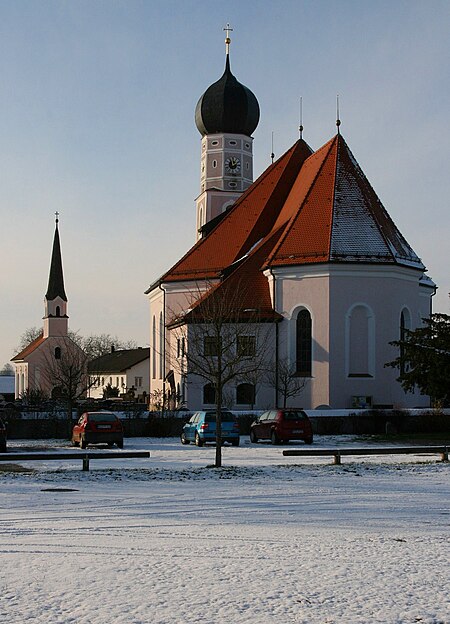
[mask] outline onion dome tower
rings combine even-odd
[[[226,57],[225,70],[221,78],[210,86],[199,99],[195,112],[195,123],[202,136],[201,159],[201,192],[196,201],[198,239],[206,232],[205,224],[223,213],[253,182],[253,172],[252,135],[258,124],[260,114],[258,102],[254,94],[245,86],[240,83],[231,72],[230,66],[229,49],[231,41],[229,34],[232,29],[227,25],[226,30]]]

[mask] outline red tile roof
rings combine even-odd
[[[224,268],[230,265],[246,253],[271,230],[280,210],[304,162],[313,153],[305,141],[299,140],[281,158],[268,168],[252,186],[238,199],[229,212],[207,237],[199,240],[193,248],[171,269],[161,278],[162,282],[202,279],[211,279],[217,277]]]
[[[268,315],[273,314],[268,281],[262,271],[275,267],[322,263],[354,262],[399,264],[424,271],[425,267],[393,223],[352,154],[342,136],[338,134],[312,155],[305,141],[300,140],[263,174],[236,202],[230,211],[205,238],[199,241],[161,280],[167,281],[223,279],[198,301],[195,307],[196,313],[220,289],[236,288],[244,281],[247,285],[240,309],[256,308]]]
[[[21,361],[23,360],[43,343],[45,339],[42,333],[37,338],[30,343],[18,354],[10,361]]]

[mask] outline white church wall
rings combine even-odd
[[[311,316],[312,326],[312,365],[311,378],[306,378],[306,386],[300,395],[290,400],[289,404],[311,409],[320,405],[328,405],[330,400],[328,376],[329,364],[329,293],[327,272],[321,267],[305,267],[273,269],[276,284],[275,299],[276,310],[284,316],[285,320],[279,325],[279,360],[286,360],[295,367],[296,355],[296,322],[298,313],[303,309],[308,310]]]
[[[385,267],[364,265],[330,268],[330,305],[332,312],[330,316],[330,405],[337,408],[352,407],[352,396],[371,396],[374,404],[401,407],[427,406],[428,398],[415,394],[406,394],[396,380],[399,371],[384,366],[386,362],[392,361],[397,355],[397,349],[388,343],[400,338],[400,311],[405,308],[410,311],[413,325],[417,326],[419,320],[424,314],[424,299],[419,294],[419,272],[410,269],[390,266]],[[352,322],[355,312],[360,314],[356,329],[363,332],[359,339],[361,353],[367,348],[367,363],[363,362],[364,357],[352,362],[352,351],[358,338],[352,335]],[[362,322],[364,311],[367,315],[367,325]]]

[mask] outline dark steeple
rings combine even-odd
[[[58,224],[59,220],[58,217],[58,213],[56,213],[56,221],[54,238],[48,285],[47,291],[45,298],[49,301],[53,300],[57,297],[60,297],[63,301],[67,302],[67,298],[64,287],[64,283],[62,262]]]

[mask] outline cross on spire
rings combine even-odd
[[[55,221],[57,225],[59,221],[59,213],[57,210],[55,213]]]
[[[231,28],[229,23],[227,23],[226,27],[223,28],[223,29],[226,33],[225,43],[226,45],[226,54],[228,57],[229,53],[229,47],[231,42],[230,33],[231,32],[233,31],[233,28]]]

